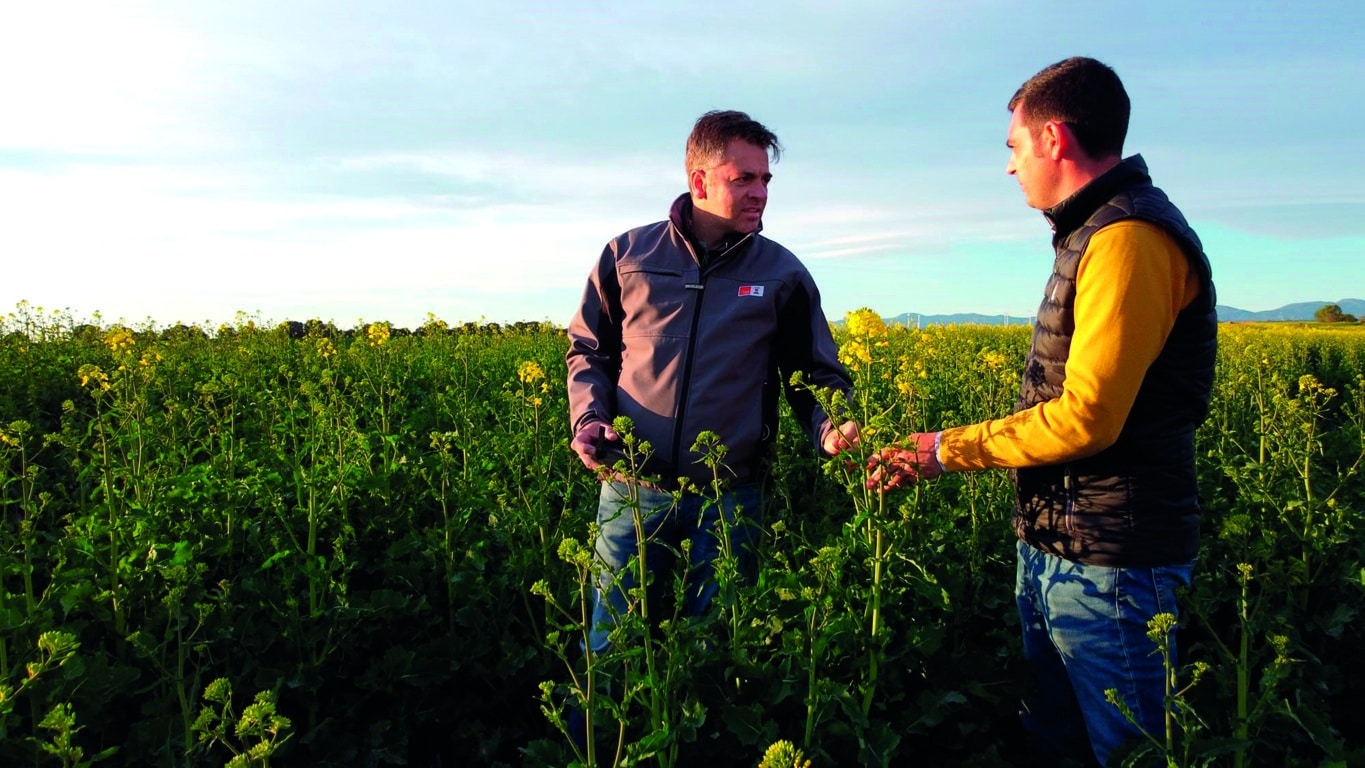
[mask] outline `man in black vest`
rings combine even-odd
[[[1023,725],[1049,755],[1105,764],[1120,746],[1142,735],[1165,733],[1164,663],[1148,633],[1148,621],[1158,614],[1177,614],[1174,590],[1188,584],[1198,548],[1199,519],[1194,454],[1194,431],[1207,416],[1216,354],[1215,295],[1208,258],[1182,214],[1151,181],[1141,156],[1122,157],[1130,109],[1125,89],[1113,69],[1091,58],[1070,58],[1047,67],[1024,83],[1009,102],[1008,173],[1016,177],[1029,206],[1042,210],[1054,232],[1055,264],[1044,290],[1015,412],[1006,418],[908,437],[901,448],[887,448],[869,464],[869,486],[890,488],[950,471],[1009,468],[1018,494],[1012,523],[1019,537],[1016,593],[1026,654],[1039,683],[1021,711]],[[1132,710],[1136,727],[1105,696],[1110,689]]]

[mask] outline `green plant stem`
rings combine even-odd
[[[879,525],[874,533],[873,580],[871,602],[871,617],[868,652],[868,676],[863,692],[862,711],[864,716],[869,716],[877,686],[879,658],[881,654],[879,639],[879,624],[882,590],[883,558],[883,532]]]
[[[648,543],[644,529],[644,516],[637,486],[632,482],[630,503],[637,546],[636,567],[639,613],[643,628],[643,657],[646,667],[646,678],[651,681],[659,680],[657,669],[656,650],[650,626],[651,616],[649,601],[649,573],[647,555]],[[668,693],[667,686],[651,685],[647,698],[648,706],[648,721],[652,727],[668,727],[665,718],[665,699]]]
[[[817,674],[819,651],[819,642],[816,635],[816,625],[819,612],[818,595],[817,600],[813,601],[810,608],[810,618],[807,629],[810,640],[810,662],[807,666],[807,681],[806,722],[803,737],[803,746],[807,749],[811,748],[814,741],[816,721],[817,685]]]
[[[119,571],[120,560],[118,552],[118,515],[115,502],[116,495],[110,465],[110,452],[103,425],[98,427],[99,435],[99,448],[101,455],[101,480],[108,518],[108,542],[109,550],[108,573],[111,606],[116,636],[121,638],[126,636],[125,620],[119,595],[120,588]]]
[[[585,668],[583,684],[581,688],[583,692],[583,706],[587,760],[587,766],[596,766],[596,741],[594,731],[594,707],[596,695],[597,658],[591,646],[590,637],[592,629],[592,606],[588,594],[592,574],[591,567],[580,570],[579,595],[580,625],[582,629],[582,640],[584,651]]]
[[[1234,726],[1234,737],[1240,741],[1245,741],[1249,732],[1248,710],[1249,692],[1250,652],[1250,617],[1248,608],[1249,602],[1249,580],[1243,579],[1239,609],[1239,616],[1241,624],[1236,672],[1236,718]],[[1233,754],[1234,768],[1244,768],[1246,764],[1246,749],[1239,747]]]

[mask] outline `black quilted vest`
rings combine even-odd
[[[1208,414],[1214,372],[1217,328],[1211,268],[1199,239],[1167,196],[1152,184],[1142,157],[1133,155],[1044,214],[1053,226],[1056,260],[1039,309],[1016,412],[1061,396],[1075,323],[1074,308],[1076,269],[1092,235],[1103,226],[1131,217],[1153,222],[1170,234],[1183,250],[1202,285],[1200,297],[1179,313],[1170,336],[1143,379],[1135,403],[1115,444],[1095,455],[1063,464],[1020,469],[1012,473],[1018,497],[1013,524],[1020,539],[1034,547],[1072,561],[1116,567],[1141,567],[1188,562],[1195,558],[1198,547],[1199,520],[1194,453],[1195,430]]]

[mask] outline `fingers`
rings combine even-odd
[[[822,442],[822,446],[827,455],[834,456],[860,445],[860,437],[859,426],[854,420],[845,422],[838,427],[829,431],[825,436]]]
[[[571,448],[575,453],[586,468],[594,470],[602,465],[595,459],[594,450],[591,443],[585,443],[576,438],[571,443]]]
[[[604,465],[596,458],[597,450],[597,443],[602,439],[615,439],[615,432],[608,426],[597,423],[591,423],[579,430],[571,441],[570,447],[577,454],[584,466],[590,470],[596,470]]]
[[[888,447],[870,457],[865,468],[869,475],[865,486],[871,490],[888,491],[911,485],[936,476],[935,466],[924,462],[924,457],[916,450],[910,450]]]
[[[914,472],[899,467],[895,468],[880,468],[869,476],[865,486],[870,490],[887,491],[894,490],[903,486],[912,484],[919,479]]]
[[[850,420],[841,425],[838,430],[840,440],[845,448],[850,448],[859,445],[861,440],[860,435],[860,427],[856,422]]]
[[[891,448],[887,448],[869,458],[867,469],[869,474],[866,483],[868,489],[881,491],[892,490],[916,481],[918,476],[912,464],[906,459],[913,460],[913,454]]]

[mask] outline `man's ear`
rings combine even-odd
[[[689,179],[689,191],[694,199],[706,199],[706,171],[701,169],[695,169],[690,172]]]
[[[1068,125],[1059,121],[1047,121],[1040,132],[1040,139],[1042,143],[1043,154],[1055,161],[1059,160],[1066,156],[1070,156],[1077,146],[1075,136]]]

